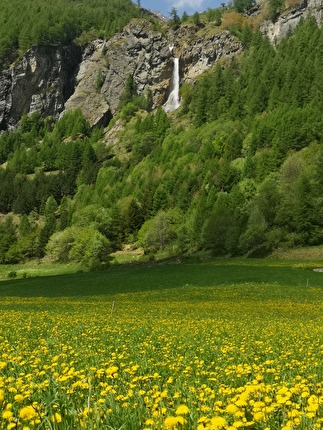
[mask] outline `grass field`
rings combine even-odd
[[[115,266],[104,271],[12,280],[0,282],[0,429],[134,429],[284,429],[321,429],[323,421],[323,273],[313,272],[319,263],[272,260],[220,260],[197,262],[183,260],[180,264],[170,263],[130,266]]]

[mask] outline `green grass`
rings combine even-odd
[[[312,268],[319,267],[319,263],[311,263],[301,264],[297,262],[263,259],[217,259],[204,262],[185,260],[179,264],[172,262],[163,262],[139,265],[121,266],[113,266],[103,271],[82,273],[62,274],[65,270],[75,271],[75,266],[42,266],[43,271],[35,269],[35,274],[47,275],[44,277],[36,277],[23,279],[7,280],[0,283],[0,296],[45,297],[61,297],[111,295],[118,293],[123,293],[143,291],[159,291],[182,288],[187,286],[202,287],[254,284],[297,288],[305,294],[307,288],[323,286],[323,273],[314,272]]]
[[[29,262],[21,264],[7,265],[0,265],[0,281],[7,280],[11,277],[14,278],[26,278],[44,276],[50,276],[74,273],[78,271],[82,271],[81,265],[73,264],[55,264],[51,262],[45,262],[41,260],[34,260]]]
[[[0,430],[7,430],[9,424],[32,430],[121,430],[191,430],[248,428],[256,430],[309,429],[319,428],[323,422],[323,408],[317,404],[323,393],[323,273],[313,272],[319,262],[305,262],[271,259],[256,260],[236,259],[210,259],[204,254],[191,259],[184,259],[179,263],[168,261],[131,265],[115,265],[103,271],[66,274],[7,280],[0,282]],[[47,275],[51,273],[49,269],[37,272]],[[214,424],[220,420],[225,423],[219,427]],[[249,425],[241,427],[241,418]],[[180,416],[179,410],[189,410]],[[64,268],[56,265],[57,271]]]

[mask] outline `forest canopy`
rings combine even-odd
[[[0,0],[0,59],[6,59],[18,51],[23,54],[31,45],[36,44],[46,45],[51,44],[67,44],[79,37],[84,41],[89,37],[104,37],[108,38],[123,28],[131,18],[138,16],[139,10],[131,0],[46,0]]]

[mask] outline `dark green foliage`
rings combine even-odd
[[[284,5],[284,0],[269,0],[269,13],[270,19],[274,22],[276,21]]]
[[[177,9],[174,6],[171,10],[170,15],[170,23],[171,27],[175,30],[179,27],[180,23],[180,18],[179,18]]]
[[[242,13],[248,12],[255,4],[255,1],[253,0],[234,0],[233,5],[234,3],[234,8],[235,8],[237,12]]]
[[[128,103],[129,103],[133,100],[137,93],[136,86],[134,79],[132,75],[128,75],[126,79],[124,88],[123,92],[120,97],[120,103],[119,108],[121,108]]]
[[[144,221],[143,211],[135,199],[131,199],[125,215],[125,230],[129,233],[134,235],[138,232]]]
[[[195,12],[193,16],[193,23],[198,26],[199,26],[200,22],[201,24],[200,16],[198,12]]]
[[[88,1],[50,0],[46,2],[42,0],[15,0],[11,1],[1,0],[0,29],[0,59],[7,59],[15,51],[25,52],[31,45],[36,44],[46,45],[51,44],[69,44],[79,36],[82,43],[99,36],[111,37],[116,32],[122,29],[125,24],[133,17],[137,16],[142,12],[129,0],[94,0]]]
[[[182,15],[181,21],[183,22],[183,23],[188,21],[188,15],[186,11],[184,11]]]
[[[56,227],[56,218],[57,204],[54,198],[51,196],[47,199],[44,210],[44,215],[45,221],[39,232],[38,239],[37,237],[36,252],[38,257],[43,257],[45,252],[45,247],[47,244],[50,237],[54,232]]]
[[[10,257],[8,260],[7,254],[11,246],[14,245],[17,240],[16,231],[15,224],[14,226],[13,219],[10,217],[6,217],[3,223],[0,223],[0,264],[11,262],[11,261]]]
[[[213,24],[217,26],[221,25],[222,17],[222,13],[223,11],[219,8],[214,9],[210,8],[208,8],[206,13],[207,21],[215,23]]]

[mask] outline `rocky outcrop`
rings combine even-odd
[[[112,118],[112,114],[105,94],[100,91],[108,69],[107,61],[103,51],[105,45],[102,40],[98,40],[85,49],[75,80],[75,84],[74,91],[70,98],[65,102],[65,111],[72,110],[80,108],[87,119],[92,126],[106,126]]]
[[[289,32],[294,30],[299,23],[302,18],[314,17],[319,25],[323,20],[323,5],[322,0],[302,0],[299,4],[288,10],[279,16],[276,22],[266,21],[262,24],[261,29],[262,33],[266,35],[273,44],[279,43],[281,40],[287,36]]]
[[[0,130],[4,130],[16,127],[19,120],[24,112],[31,113],[35,111],[41,111],[43,116],[53,116],[57,118],[59,113],[63,111],[65,105],[65,101],[69,98],[74,89],[73,78],[75,74],[75,70],[79,63],[81,58],[81,53],[80,48],[73,46],[65,47],[36,47],[31,49],[9,69],[0,71]]]
[[[62,47],[38,47],[30,49],[19,61],[9,69],[0,71],[0,131],[16,127],[23,112],[31,113],[37,110],[44,116],[52,116],[56,118],[66,111],[79,107],[92,126],[107,125],[118,109],[125,82],[130,74],[133,78],[139,95],[145,94],[151,97],[153,107],[161,105],[166,101],[170,91],[170,84],[173,68],[172,54],[180,58],[181,82],[193,82],[197,76],[212,66],[218,59],[234,55],[242,49],[241,44],[226,31],[211,35],[204,34],[199,27],[188,25],[166,35],[155,30],[152,23],[144,20],[134,20],[119,34],[107,41],[97,40],[82,50],[76,46]],[[172,52],[170,45],[174,47]]]
[[[67,109],[84,106],[84,114],[93,126],[99,120],[99,116],[109,112],[113,116],[118,109],[121,95],[124,89],[127,78],[131,75],[135,81],[138,94],[145,94],[150,93],[153,99],[153,104],[157,105],[162,103],[169,84],[171,73],[171,60],[168,45],[168,40],[162,36],[160,32],[154,31],[151,23],[143,20],[138,20],[129,24],[122,32],[108,41],[95,41],[92,46],[87,48],[76,80],[75,92],[65,105]],[[78,104],[81,99],[83,104]],[[97,115],[93,114],[96,110]]]
[[[107,118],[115,114],[118,109],[121,95],[124,89],[126,80],[130,74],[133,78],[139,95],[148,93],[152,100],[153,107],[163,104],[167,99],[170,89],[170,82],[173,68],[172,53],[180,59],[181,76],[182,82],[193,82],[197,76],[207,70],[219,59],[225,57],[230,57],[242,49],[241,44],[227,32],[223,32],[210,36],[201,35],[199,28],[192,25],[180,28],[177,32],[170,32],[166,37],[160,32],[154,30],[152,23],[142,20],[136,20],[125,27],[124,31],[107,42],[97,41],[85,51],[76,81],[75,91],[66,104],[66,110],[73,109],[77,106],[81,108],[92,125],[103,123],[103,115]],[[174,46],[173,52],[169,46]]]
[[[231,57],[242,51],[242,45],[239,40],[227,31],[218,32],[209,34],[195,26],[181,27],[174,35],[174,49],[175,55],[179,55],[181,60],[182,82],[186,82],[191,83],[195,81],[198,76],[206,71],[215,64],[218,60]]]

